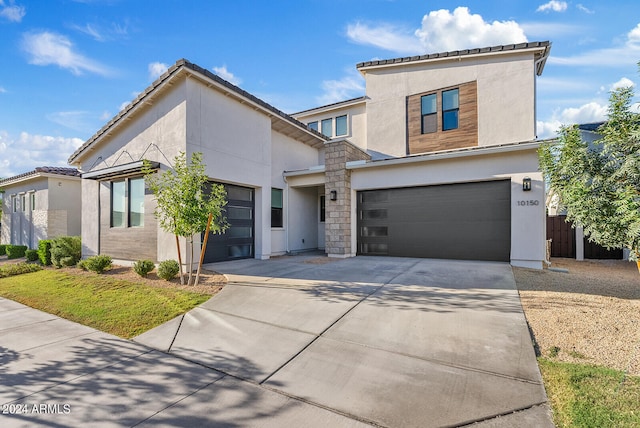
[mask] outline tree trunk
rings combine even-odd
[[[189,239],[190,249],[189,268],[188,281],[187,285],[192,285],[191,282],[193,275],[193,257],[194,253],[193,244],[193,237],[192,235]]]
[[[212,218],[213,214],[209,213],[203,244],[202,243],[201,253],[196,276],[194,286],[198,286],[199,278],[204,259],[206,247],[207,245]]]
[[[184,279],[182,262],[181,255],[179,239],[178,235],[175,235],[177,248],[178,261],[180,269],[180,281],[181,285],[184,285]]]

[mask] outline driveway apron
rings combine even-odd
[[[229,282],[217,296],[182,317],[139,336],[136,341],[216,370],[260,387],[357,421],[384,426],[458,426],[473,423],[489,426],[552,426],[539,370],[510,266],[504,263],[377,257],[342,259],[308,256],[274,258],[268,261],[246,260],[213,264],[209,267],[227,275]]]

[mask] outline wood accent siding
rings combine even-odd
[[[407,154],[414,154],[453,149],[478,146],[477,81],[473,81],[468,83],[407,96]],[[459,128],[442,132],[442,92],[447,90],[459,88]],[[426,134],[422,133],[421,96],[437,93],[437,132]]]
[[[111,182],[100,182],[100,242],[99,253],[108,255],[115,259],[135,261],[144,259],[148,259],[157,262],[157,234],[158,226],[154,213],[156,205],[155,197],[145,184],[144,211],[144,227],[110,227],[110,220],[111,201],[110,192]]]

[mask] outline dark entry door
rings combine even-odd
[[[502,261],[510,261],[511,223],[511,184],[509,180],[497,181],[364,191],[358,193],[358,254],[432,258]]]
[[[250,188],[227,184],[223,184],[227,193],[226,217],[230,226],[224,234],[219,235],[211,233],[209,237],[204,259],[205,263],[217,262],[222,261],[254,257],[255,222],[254,221],[255,206],[254,197],[254,189]]]

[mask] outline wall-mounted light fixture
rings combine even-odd
[[[331,190],[330,193],[330,200],[332,201],[336,201],[337,199],[337,191],[335,190]]]
[[[523,187],[523,191],[531,191],[532,189],[531,178],[529,177],[525,177],[524,176],[522,185]]]

